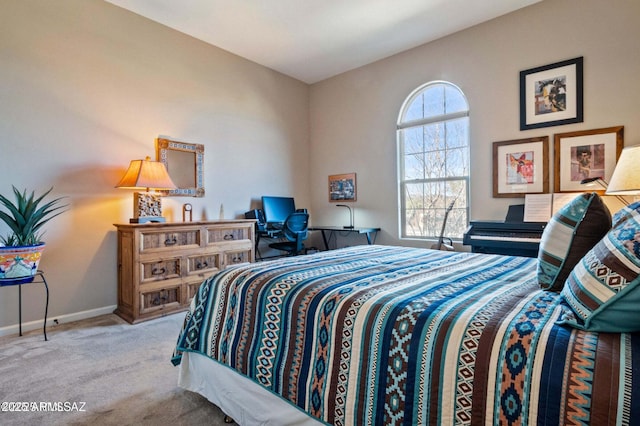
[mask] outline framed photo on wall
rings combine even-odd
[[[329,202],[349,202],[357,200],[357,196],[356,173],[348,173],[344,174],[330,175],[328,179]]]
[[[586,179],[598,177],[608,182],[612,174],[623,147],[623,126],[616,126],[607,128],[554,134],[554,192],[590,192],[594,191],[593,187],[584,186],[581,182]],[[605,191],[595,191],[601,193]]]
[[[546,135],[542,137],[497,142],[493,142],[493,197],[497,198],[518,197],[523,197],[527,194],[547,193],[549,189],[549,139]]]
[[[526,70],[520,72],[520,130],[525,130],[581,122],[583,121],[583,56],[568,60]]]

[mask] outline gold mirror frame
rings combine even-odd
[[[204,152],[204,145],[177,141],[161,138],[157,138],[156,143],[156,152],[157,160],[163,163],[172,179],[178,188],[171,190],[161,191],[164,195],[171,196],[180,196],[203,197],[205,193],[204,188],[204,176],[203,172]]]

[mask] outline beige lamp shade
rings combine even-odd
[[[175,189],[176,186],[169,175],[164,164],[160,162],[150,160],[150,157],[147,156],[145,160],[135,160],[131,161],[130,166],[121,180],[116,186],[117,188],[130,189],[140,189],[145,188],[148,192],[150,188],[164,190]]]
[[[619,158],[605,193],[607,195],[629,195],[640,194],[640,145],[635,145],[624,148]]]
[[[130,223],[165,222],[165,218],[162,217],[162,206],[160,194],[148,192],[150,188],[162,190],[175,189],[176,186],[170,177],[164,164],[160,162],[152,161],[148,156],[143,160],[133,160],[125,174],[115,188],[132,189],[146,189],[146,193],[138,192],[134,193],[133,204],[134,202],[134,217],[130,219]]]

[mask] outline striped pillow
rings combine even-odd
[[[622,208],[613,215],[612,222],[612,226],[615,227],[619,224],[633,216],[636,210],[640,209],[640,201],[638,201]]]
[[[568,275],[578,262],[611,228],[611,214],[597,193],[584,193],[579,195],[561,209],[553,216],[543,232],[539,249],[537,274],[540,287],[546,290],[557,291],[561,290]]]
[[[571,310],[566,310],[561,321],[574,327],[590,331],[613,332],[640,332],[640,204],[625,221],[620,222],[579,262],[571,273],[561,293]]]

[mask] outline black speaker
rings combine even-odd
[[[258,231],[262,231],[266,230],[266,222],[264,212],[262,209],[253,209],[246,212],[245,213],[245,218],[250,219],[255,219],[257,220],[256,224],[256,228]]]

